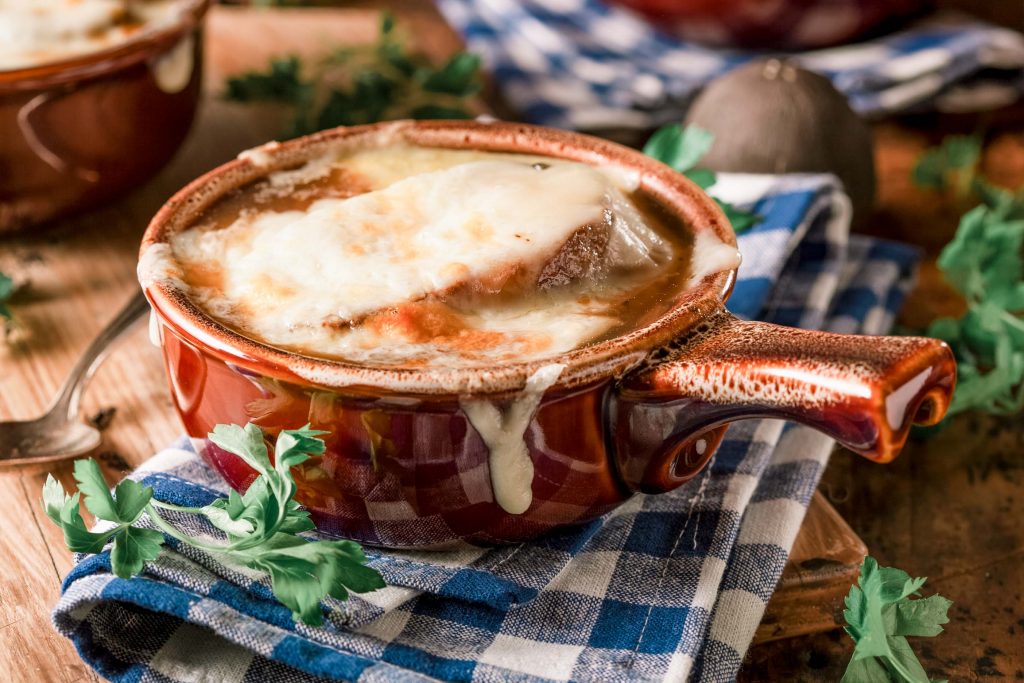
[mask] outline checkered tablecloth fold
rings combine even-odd
[[[388,588],[342,601],[325,601],[325,626],[313,629],[291,621],[289,610],[273,600],[265,577],[173,543],[138,577],[126,581],[110,574],[108,554],[80,558],[67,580],[53,620],[93,668],[115,681],[261,681],[535,681],[732,680],[770,597],[833,442],[814,432],[772,420],[735,423],[708,467],[690,483],[666,495],[636,496],[598,522],[555,532],[535,542],[500,548],[463,547],[444,553],[366,550],[371,563],[384,575]],[[849,202],[832,176],[722,176],[714,191],[723,198],[754,207],[765,220],[738,240],[744,259],[730,307],[741,316],[851,332],[885,332],[908,286],[917,253],[904,246],[848,235]],[[131,476],[151,486],[161,500],[193,506],[223,494],[227,487],[184,439],[149,460]],[[212,531],[185,515],[176,522],[194,534]]]
[[[629,11],[598,0],[436,0],[447,20],[461,33],[471,51],[480,54],[505,98],[525,120],[546,125],[585,130],[634,128],[644,130],[679,118],[699,90],[714,78],[750,60],[768,55],[786,56],[830,78],[857,111],[870,117],[925,108],[956,111],[989,109],[1015,101],[1024,86],[1024,35],[958,15],[939,15],[896,32],[856,44],[786,55],[711,48],[673,38]]]

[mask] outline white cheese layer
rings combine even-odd
[[[325,322],[340,327],[359,322],[364,316],[530,264],[544,265],[582,225],[607,223],[611,188],[607,176],[581,163],[556,163],[542,170],[529,163],[504,159],[476,161],[400,180],[382,189],[344,199],[319,199],[305,211],[264,212],[240,218],[221,230],[190,229],[174,237],[172,248],[178,261],[200,263],[217,272],[219,290],[203,302],[216,316],[231,319],[270,344],[303,345],[322,332]],[[540,312],[513,307],[494,311],[480,310],[477,322],[489,329],[530,332]],[[570,324],[551,337],[558,351],[575,346],[581,336],[608,324],[599,316],[583,324]],[[372,330],[356,328],[335,350],[347,355],[364,356],[380,341]]]
[[[646,324],[690,278],[734,265],[710,232],[692,244],[675,240],[653,210],[640,207],[621,173],[550,157],[392,145],[318,157],[299,167],[275,171],[242,195],[210,209],[195,226],[173,235],[160,252],[154,246],[140,259],[140,281],[164,280],[180,288],[215,319],[260,342],[317,357],[338,358],[366,365],[461,367],[550,358],[617,333],[635,322]],[[273,147],[242,155],[253,164],[273,163]]]
[[[353,362],[392,365],[414,360],[441,366],[500,363],[512,360],[532,360],[571,350],[603,334],[618,322],[616,318],[567,297],[557,301],[536,301],[513,306],[483,307],[460,317],[468,328],[463,334],[449,338],[425,340],[410,340],[365,326],[356,327],[334,335],[329,344],[331,355],[341,356]],[[304,343],[299,334],[290,346],[302,347]]]
[[[0,70],[29,67],[103,49],[125,41],[142,29],[166,24],[173,20],[182,5],[182,0],[136,0],[132,2],[121,0],[0,0]]]

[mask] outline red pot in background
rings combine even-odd
[[[765,48],[800,50],[830,46],[857,39],[887,21],[895,21],[912,15],[926,4],[924,0],[609,0],[614,3],[630,8],[656,23],[659,28],[688,40],[722,47]]]
[[[189,129],[199,101],[202,69],[202,22],[210,0],[184,0],[180,20],[169,26],[139,33],[137,37],[106,49],[32,67],[0,71],[0,235],[92,208],[142,184],[158,171],[178,149]]]
[[[328,431],[326,454],[296,467],[297,499],[308,507],[319,530],[381,546],[440,546],[463,540],[496,543],[526,540],[559,526],[593,520],[639,492],[668,492],[695,476],[713,455],[729,421],[751,417],[781,417],[809,424],[872,459],[885,463],[899,453],[912,423],[933,424],[945,414],[955,379],[955,362],[946,344],[934,339],[837,335],[737,320],[723,309],[736,273],[727,266],[672,294],[668,313],[624,335],[541,360],[472,368],[366,366],[308,357],[261,344],[215,322],[192,303],[182,289],[166,242],[177,231],[188,228],[215,201],[245,184],[325,154],[396,143],[549,155],[637,173],[640,190],[694,236],[735,249],[735,233],[712,199],[682,175],[633,149],[583,135],[511,123],[395,122],[334,130],[260,149],[202,176],[172,198],[155,217],[143,238],[139,277],[152,306],[174,401],[189,435],[203,440],[217,423],[256,423],[270,435],[306,424]],[[200,454],[234,487],[243,491],[257,475],[239,458],[205,441]],[[495,443],[511,433],[521,467],[509,469],[494,460]]]

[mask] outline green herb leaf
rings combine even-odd
[[[56,524],[60,527],[61,521],[61,511],[70,499],[62,485],[52,475],[48,474],[43,488],[42,497],[43,507],[48,517]]]
[[[694,168],[699,161],[710,148],[715,136],[708,131],[695,126],[684,127],[679,124],[667,124],[657,130],[645,144],[643,152],[682,173],[703,190],[708,190],[716,183],[716,175],[712,170]],[[736,207],[717,198],[712,197],[730,222],[735,233],[742,233],[760,222],[761,217],[753,213]]]
[[[249,520],[241,517],[242,510],[231,511],[225,499],[220,499],[202,509],[202,514],[206,516],[213,525],[227,534],[235,536],[242,536],[252,533],[255,529],[254,524]],[[231,491],[233,495],[237,497],[237,492]]]
[[[51,475],[43,486],[42,504],[49,518],[63,530],[66,545],[75,552],[98,553],[112,540],[110,559],[113,572],[124,579],[141,573],[145,562],[157,559],[166,534],[178,541],[269,573],[274,595],[291,609],[295,618],[313,626],[322,623],[320,601],[329,596],[344,600],[351,592],[366,592],[383,587],[383,580],[377,571],[368,567],[362,549],[354,542],[329,540],[311,541],[295,535],[314,529],[308,513],[293,498],[297,488],[291,469],[325,453],[324,432],[306,427],[279,432],[271,458],[263,432],[255,425],[217,425],[208,437],[215,445],[242,458],[258,475],[243,495],[233,492],[202,508],[184,508],[152,499],[153,490],[129,479],[120,482],[112,496],[95,461],[76,461],[74,472],[82,492],[69,496]],[[202,515],[226,535],[225,543],[211,543],[208,539],[191,537],[161,517],[160,508]],[[119,523],[107,532],[89,532],[80,516],[79,495],[85,494],[87,506],[97,517]],[[135,526],[145,512],[160,531]]]
[[[480,57],[470,53],[462,52],[455,55],[441,68],[431,73],[427,72],[421,79],[422,88],[427,92],[444,93],[461,97],[467,97],[479,91],[481,85],[478,76],[481,65]]]
[[[969,136],[955,135],[946,137],[941,146],[928,150],[920,157],[911,174],[915,182],[921,186],[934,189],[941,189],[953,185],[961,199],[970,193],[982,151],[982,138],[978,135]]]
[[[234,425],[218,424],[208,436],[209,440],[219,447],[242,458],[247,464],[261,475],[266,475],[272,467],[262,431],[255,424],[249,423],[244,427]]]
[[[153,492],[152,488],[144,486],[134,480],[124,479],[115,487],[115,505],[117,514],[120,521],[131,524],[138,520],[151,499]]]
[[[322,620],[319,604],[328,595],[340,600],[347,599],[348,591],[367,592],[383,587],[384,583],[378,572],[365,566],[366,559],[360,547],[351,541],[330,541],[308,542],[299,537],[279,534],[261,548],[251,551],[248,558],[243,560],[250,566],[270,573],[274,596],[292,610],[294,617],[309,625],[319,625]]]
[[[465,106],[465,100],[481,90],[480,61],[478,56],[464,52],[457,53],[439,68],[435,68],[424,56],[410,52],[404,44],[391,15],[383,14],[379,37],[375,45],[336,50],[324,60],[305,70],[298,57],[285,57],[272,60],[267,71],[247,73],[227,80],[226,98],[242,102],[273,101],[289,104],[295,111],[287,135],[301,135],[336,126],[364,124],[399,118],[437,119],[444,118],[464,119],[472,116]]]
[[[79,490],[83,497],[86,508],[97,518],[113,522],[122,522],[116,503],[108,488],[101,470],[97,462],[91,459],[77,460],[74,464],[74,477],[78,484]]]
[[[947,613],[953,602],[942,596],[938,595],[932,595],[927,598],[903,601],[896,605],[894,635],[903,636],[914,636],[933,637],[943,632],[942,624],[948,623]]]
[[[308,424],[298,430],[282,430],[275,445],[275,467],[279,474],[285,476],[291,468],[304,462],[313,456],[323,454],[326,449],[325,443],[319,437],[328,433],[324,431],[312,429]]]
[[[156,559],[160,552],[164,539],[163,534],[155,530],[129,526],[125,526],[119,533],[115,535],[110,557],[113,573],[122,578],[129,578],[138,574],[142,571],[144,562]]]
[[[982,203],[963,214],[955,236],[942,251],[937,262],[946,279],[965,299],[968,309],[959,319],[945,318],[933,321],[926,333],[948,341],[958,361],[958,385],[948,412],[950,416],[970,409],[981,410],[997,415],[1017,414],[1024,409],[1024,194],[993,186],[976,172],[982,149],[980,136],[950,136],[941,147],[927,151],[915,167],[915,180],[929,187],[952,191],[958,200],[973,199]]]
[[[715,173],[708,169],[691,169],[684,172],[685,176],[700,187],[705,190],[714,185],[717,179]]]
[[[249,72],[240,76],[229,78],[226,83],[227,97],[233,100],[244,102],[264,101],[295,102],[304,96],[310,85],[301,79],[301,61],[296,55],[270,59],[268,72]]]
[[[948,610],[952,602],[939,595],[915,599],[927,579],[911,577],[899,569],[879,567],[875,559],[869,556],[863,560],[858,583],[852,586],[845,600],[846,631],[856,643],[852,658],[842,679],[843,683],[874,683],[882,681],[897,683],[929,683],[929,678],[907,641],[905,636],[935,636],[942,632],[942,625],[948,622]]]
[[[14,283],[12,278],[0,271],[0,318],[4,318],[9,321],[13,319],[13,315],[6,304],[14,293]]]
[[[715,201],[729,220],[735,232],[738,234],[745,232],[754,226],[762,220],[761,216],[752,212],[740,209],[731,204],[722,201],[713,197]]]
[[[696,126],[683,126],[679,124],[668,124],[658,129],[649,139],[643,148],[643,152],[680,172],[686,172],[693,168],[711,147],[714,137],[712,133]]]
[[[80,513],[79,504],[80,493],[76,493],[68,498],[61,510],[59,520],[59,525],[64,533],[65,543],[70,551],[85,553],[97,553],[102,550],[112,533],[90,532],[85,525]]]

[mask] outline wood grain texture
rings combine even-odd
[[[755,644],[834,629],[841,621],[843,599],[859,572],[859,566],[867,551],[867,547],[820,492],[815,492],[790,554],[789,560],[754,638]]]
[[[915,576],[929,576],[924,595],[938,592],[954,601],[944,633],[934,638],[910,638],[931,678],[955,681],[1024,680],[1024,473],[1024,422],[1019,415],[1000,419],[966,413],[955,418],[934,438],[910,441],[899,459],[883,468],[844,453],[835,453],[819,488],[883,566],[896,566]],[[920,151],[948,132],[977,129],[979,116],[973,122],[920,119],[884,124],[875,130],[880,193],[876,221],[865,228],[871,233],[921,244],[927,249],[919,281],[900,316],[901,324],[918,328],[937,316],[957,313],[962,306],[935,266],[935,256],[956,229],[958,211],[933,194],[913,187],[907,176]],[[740,677],[742,681],[803,681],[840,680],[854,646],[846,634],[836,631],[759,645],[750,651]],[[1024,122],[1020,108],[997,117],[1007,123],[991,128],[982,167],[992,180],[1013,188],[1024,185]]]

